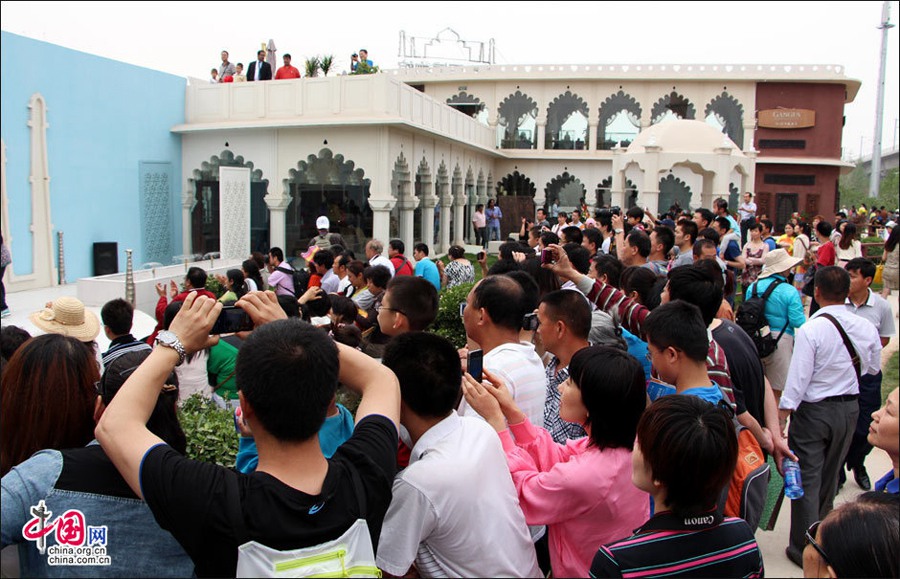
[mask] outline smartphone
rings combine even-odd
[[[481,382],[483,375],[483,350],[479,349],[474,350],[470,350],[467,357],[467,371],[476,381]]]
[[[541,264],[553,264],[553,258],[552,249],[548,247],[542,250],[541,255]]]
[[[483,251],[479,251],[477,255],[477,260],[481,260],[484,259],[485,255],[485,252]]]
[[[227,334],[242,331],[248,331],[253,329],[253,323],[248,314],[241,308],[234,306],[224,306],[217,320],[210,331],[210,335]]]
[[[537,314],[531,313],[525,314],[522,325],[522,329],[526,331],[535,331],[538,327],[539,323],[538,321]]]
[[[242,411],[240,406],[235,408],[233,416],[234,420],[234,424],[236,432],[240,434],[239,421],[242,421]]]

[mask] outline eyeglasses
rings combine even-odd
[[[826,564],[832,567],[834,567],[826,554],[820,545],[816,542],[814,538],[821,523],[821,521],[816,521],[808,528],[805,534],[806,544],[811,545],[818,553]]]
[[[467,303],[465,301],[459,303],[459,315],[462,319]]]
[[[383,310],[392,311],[406,315],[402,310],[382,305],[378,305],[375,309],[376,309],[376,312],[380,312]]]

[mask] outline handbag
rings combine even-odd
[[[884,264],[880,262],[876,267],[875,275],[873,279],[873,284],[879,284],[883,283],[883,276]]]
[[[813,265],[810,269],[808,269],[805,275],[805,282],[803,287],[801,291],[802,294],[809,297],[814,297],[815,277],[817,266]]]

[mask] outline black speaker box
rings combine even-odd
[[[93,275],[98,276],[118,273],[118,255],[117,242],[95,242],[93,245]]]

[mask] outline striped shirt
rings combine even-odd
[[[561,398],[561,394],[559,390],[559,385],[566,381],[569,376],[568,366],[564,368],[559,368],[560,361],[555,355],[546,368],[547,386],[547,391],[544,408],[543,426],[550,434],[555,442],[563,444],[570,439],[574,440],[586,436],[586,432],[581,425],[563,420],[559,414]]]
[[[103,368],[107,368],[112,361],[124,354],[136,351],[149,351],[153,348],[144,341],[138,341],[130,334],[126,334],[113,340],[109,349],[101,355],[101,361]]]
[[[710,511],[699,516],[685,518],[669,512],[657,513],[630,537],[602,546],[595,556],[590,571],[590,577],[642,578],[678,576],[693,577],[740,577],[755,578],[764,576],[763,559],[752,530],[743,519],[729,517],[723,519],[722,515]]]

